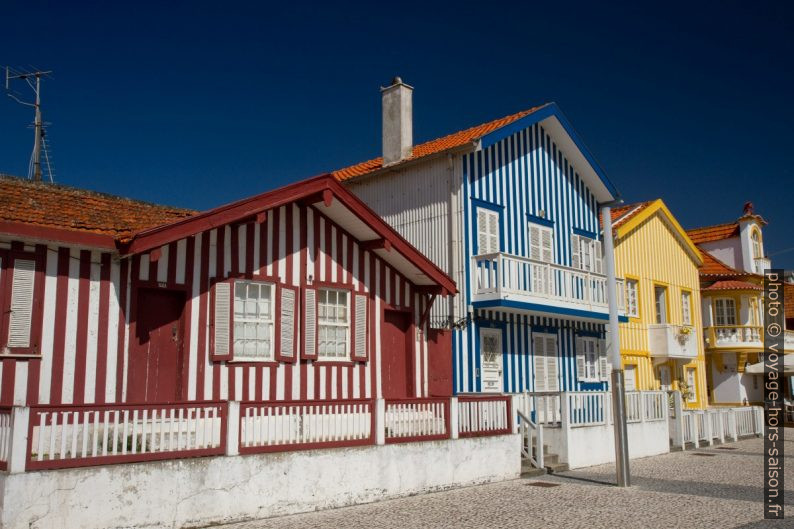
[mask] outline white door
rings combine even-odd
[[[500,329],[487,329],[480,329],[481,372],[481,383],[483,392],[502,392],[502,333]]]
[[[668,392],[671,388],[671,375],[669,366],[664,365],[659,367],[660,389]]]
[[[635,366],[629,365],[624,368],[625,391],[636,391],[636,377]]]

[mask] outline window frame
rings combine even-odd
[[[717,327],[734,327],[738,326],[737,307],[736,300],[731,297],[716,297],[714,300],[714,325]],[[731,315],[733,322],[724,321],[723,323],[719,323],[720,315],[719,305],[721,301],[729,301],[733,308]],[[727,304],[725,304],[725,310],[723,316],[728,316],[727,308]]]
[[[208,313],[210,361],[215,362],[226,362],[238,365],[277,366],[282,363],[295,363],[298,357],[299,317],[302,306],[298,287],[283,283],[277,276],[255,273],[230,274],[226,277],[209,277]],[[271,341],[272,353],[269,358],[256,358],[234,355],[234,287],[236,281],[248,281],[269,283],[273,284],[275,297],[272,303],[273,317],[273,337]],[[216,300],[216,286],[220,283],[230,283],[230,303],[228,319],[229,327],[229,352],[225,354],[216,353],[216,312],[215,308]],[[291,356],[281,355],[281,339],[282,325],[286,324],[281,319],[281,298],[283,289],[290,289],[295,291],[295,307],[292,322],[288,322],[293,326],[293,352]]]
[[[625,281],[626,311],[626,315],[631,318],[638,319],[641,317],[640,302],[640,280],[634,277],[626,276]],[[635,286],[635,307],[636,311],[633,313],[629,312],[630,303],[629,302],[630,297],[629,294],[629,285],[632,284]]]
[[[528,243],[527,247],[528,251],[527,254],[528,258],[534,261],[551,264],[556,264],[555,253],[555,234],[554,227],[540,223],[531,219],[527,221],[527,233]],[[533,248],[531,231],[533,227],[539,228],[539,243],[538,248],[540,258],[535,260],[532,256],[532,246]],[[543,257],[543,252],[544,248],[542,243],[543,239],[543,235],[542,234],[545,229],[550,235],[550,260],[546,261]]]
[[[681,317],[682,325],[687,326],[694,326],[694,321],[692,307],[692,301],[693,297],[691,291],[687,289],[681,289]],[[685,312],[685,306],[687,309]],[[686,300],[686,303],[683,301]]]
[[[43,323],[43,301],[47,247],[41,244],[35,245],[35,250],[25,250],[23,243],[14,241],[9,249],[0,248],[0,309],[0,358],[42,358],[41,343]],[[34,281],[31,305],[30,335],[27,347],[8,347],[9,338],[13,281],[13,265],[16,259],[29,260],[34,262]]]
[[[230,294],[231,309],[230,336],[231,355],[232,361],[241,362],[253,362],[257,363],[266,362],[277,362],[277,355],[278,345],[276,336],[280,327],[279,323],[281,302],[281,292],[276,281],[256,278],[238,277],[231,280],[232,286]],[[269,354],[265,357],[250,356],[242,354],[238,354],[235,350],[235,327],[237,323],[237,312],[235,306],[237,299],[237,283],[254,284],[265,285],[269,287],[271,295],[270,306],[271,317],[269,322],[270,326],[269,336],[270,348]]]
[[[356,293],[350,285],[340,284],[328,282],[316,282],[311,286],[315,290],[316,300],[316,305],[315,338],[316,342],[315,359],[315,363],[329,363],[333,364],[346,363],[350,363],[352,360],[354,332],[354,324],[352,320],[355,316],[353,308],[354,297]],[[322,326],[320,314],[320,296],[322,291],[328,291],[345,292],[347,296],[346,350],[342,356],[337,356],[331,357],[324,355],[320,352],[320,331]],[[341,325],[331,324],[332,326],[341,327]]]
[[[669,289],[668,285],[658,283],[654,283],[653,297],[654,315],[654,321],[656,324],[665,325],[670,323],[670,314]],[[664,320],[662,321],[657,293],[660,289],[664,294]]]
[[[602,241],[591,235],[586,235],[578,231],[571,232],[571,268],[598,275],[604,275],[603,248]],[[574,266],[574,255],[578,256],[578,262],[579,266]],[[573,248],[577,242],[579,248]]]
[[[498,206],[481,203],[476,203],[474,216],[475,222],[475,236],[474,241],[476,245],[475,250],[475,255],[484,255],[501,252],[502,250],[502,214],[501,210]],[[496,250],[491,251],[490,244],[486,252],[480,247],[479,240],[482,227],[479,221],[479,216],[481,210],[487,216],[495,216],[497,225],[496,242]],[[484,234],[487,240],[494,236],[488,232],[488,223],[486,220],[486,230]]]
[[[585,374],[580,379],[587,382],[600,382],[602,379],[602,373],[600,373],[600,353],[598,344],[599,338],[592,336],[580,336],[580,338],[583,348],[582,354],[584,358]],[[592,345],[592,351],[588,351],[588,344]],[[592,358],[588,357],[592,353]]]
[[[764,257],[763,253],[762,236],[758,228],[752,228],[750,236],[751,249],[753,260]]]

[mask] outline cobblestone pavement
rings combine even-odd
[[[763,443],[761,439],[751,439],[723,445],[732,449],[706,448],[631,461],[632,487],[623,490],[614,486],[614,465],[604,465],[554,475],[465,488],[325,511],[225,525],[224,529],[368,528],[531,528],[556,527],[617,528],[707,528],[794,527],[794,430],[788,429],[785,447],[789,469],[786,475],[786,509],[790,520],[764,521],[762,506]],[[537,482],[558,484],[554,487],[529,486]]]

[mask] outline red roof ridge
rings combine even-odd
[[[415,160],[461,146],[473,141],[514,122],[532,113],[549,104],[544,104],[455,132],[413,146],[412,155],[406,159],[389,166],[390,167],[396,166],[411,160]],[[365,175],[384,168],[382,156],[330,172],[338,180],[343,181]]]

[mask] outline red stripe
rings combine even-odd
[[[272,268],[273,266],[272,274],[274,277],[278,277],[281,282],[283,278],[279,277],[278,261],[279,263],[279,248],[281,216],[281,208],[274,210],[273,219],[273,224],[272,259]]]
[[[308,369],[306,361],[302,361],[299,366],[300,372],[301,383],[300,392],[300,399],[304,401],[308,399]]]
[[[284,282],[289,285],[293,285],[293,274],[292,270],[293,258],[293,243],[294,239],[293,230],[293,222],[292,205],[288,205],[286,208],[285,229],[286,238],[285,243],[285,270],[286,270]]]
[[[262,393],[263,367],[261,366],[257,366],[254,371],[254,379],[250,382],[254,384],[255,400],[260,401],[262,400]]]
[[[347,257],[346,261],[347,277],[347,283],[351,285],[353,284],[353,241],[348,235],[344,238],[347,242]]]
[[[250,378],[250,366],[245,366],[242,368],[243,372],[243,376],[242,385],[243,385],[242,392],[242,400],[249,400],[249,393],[251,381]]]
[[[86,364],[88,333],[88,312],[90,281],[91,261],[91,252],[83,249],[80,253],[77,328],[73,400],[74,404],[84,404],[85,398]]]
[[[252,223],[247,225],[246,230],[246,250],[245,273],[254,273],[253,260],[254,262],[254,248],[255,228],[255,224]]]
[[[307,208],[300,205],[298,213],[300,236],[300,252],[299,256],[300,260],[299,267],[298,284],[302,287],[307,285],[306,274],[308,255],[308,226],[306,214]],[[303,347],[301,343],[297,349],[299,356],[298,363],[300,371],[300,378],[301,382],[300,391],[300,399],[305,401],[308,397],[308,371],[307,364],[308,360],[303,360],[302,355]],[[298,336],[303,338],[303,328]]]
[[[337,281],[342,281],[343,273],[343,265],[342,267],[343,259],[343,255],[344,249],[342,245],[342,231],[337,228],[335,229],[336,235],[336,246],[335,265],[337,268]]]
[[[277,367],[273,366],[268,369],[269,371],[270,382],[269,389],[269,400],[275,401],[277,396],[276,388],[277,382]]]
[[[319,280],[320,274],[319,276],[320,267],[319,263],[320,247],[320,226],[319,215],[317,211],[313,209],[313,242],[312,240],[314,259],[313,268],[312,272],[314,280]]]
[[[292,380],[294,364],[289,363],[285,363],[284,366],[285,373],[284,382],[284,398],[287,400],[294,400],[292,393]]]
[[[227,363],[228,387],[228,400],[237,400],[236,385],[236,366],[229,366]]]
[[[197,399],[205,399],[204,392],[204,374],[207,363],[206,340],[206,331],[208,311],[208,275],[209,253],[209,232],[205,232],[201,234],[200,278],[198,330],[199,329],[197,345],[198,349],[197,356]]]
[[[217,230],[216,263],[216,278],[225,278],[224,262],[225,258],[225,227],[221,226]],[[213,361],[213,400],[220,400],[220,388],[221,372],[220,365]]]
[[[2,385],[2,389],[0,392],[0,405],[9,406],[13,404],[13,399],[15,379],[15,375],[16,359],[3,359],[2,380],[0,383]]]
[[[353,376],[354,371],[358,366],[355,364],[345,369],[347,372],[348,382],[347,386],[348,388],[348,392],[345,398],[351,398],[353,394],[354,377]]]
[[[267,237],[267,220],[265,220],[263,223],[259,224],[260,228],[259,247],[259,266],[260,270],[265,271],[267,256],[267,245],[269,241]],[[266,219],[271,216],[269,213],[266,215]]]
[[[190,354],[191,340],[189,339],[194,322],[192,320],[192,311],[193,303],[197,303],[198,299],[193,299],[193,290],[192,286],[194,282],[193,275],[194,271],[193,269],[195,246],[195,241],[194,237],[188,237],[186,245],[185,268],[184,275],[187,294],[187,301],[184,312],[183,343],[188,346],[183,348],[183,369],[181,378],[182,382],[181,394],[183,399],[188,400],[189,386],[189,374],[193,368],[190,363]],[[175,262],[176,258],[171,261]]]
[[[123,370],[126,353],[125,329],[127,317],[127,288],[131,273],[133,277],[138,277],[139,272],[140,260],[139,256],[134,256],[131,268],[130,265],[130,259],[122,259],[120,266],[120,297],[119,301],[120,305],[118,331],[118,342],[116,372],[116,402],[122,402],[123,376]]]
[[[231,264],[230,262],[231,273],[236,274],[240,272],[239,265],[239,234],[240,226],[231,226],[230,229],[231,233],[230,246],[231,251],[230,252]]]
[[[331,235],[332,228],[331,224],[326,217],[324,221],[325,234],[323,251],[325,256],[325,281],[331,281],[331,269],[333,258],[332,251],[332,233]]]
[[[51,404],[60,404],[62,400],[62,392],[66,329],[66,319],[68,295],[68,280],[70,260],[70,249],[62,247],[58,249],[58,264],[55,314],[53,346],[53,358],[50,401]]]
[[[109,310],[109,305],[111,258],[110,253],[101,253],[100,281],[98,330],[97,341],[97,367],[95,391],[95,402],[101,404],[105,403],[107,359]]]

